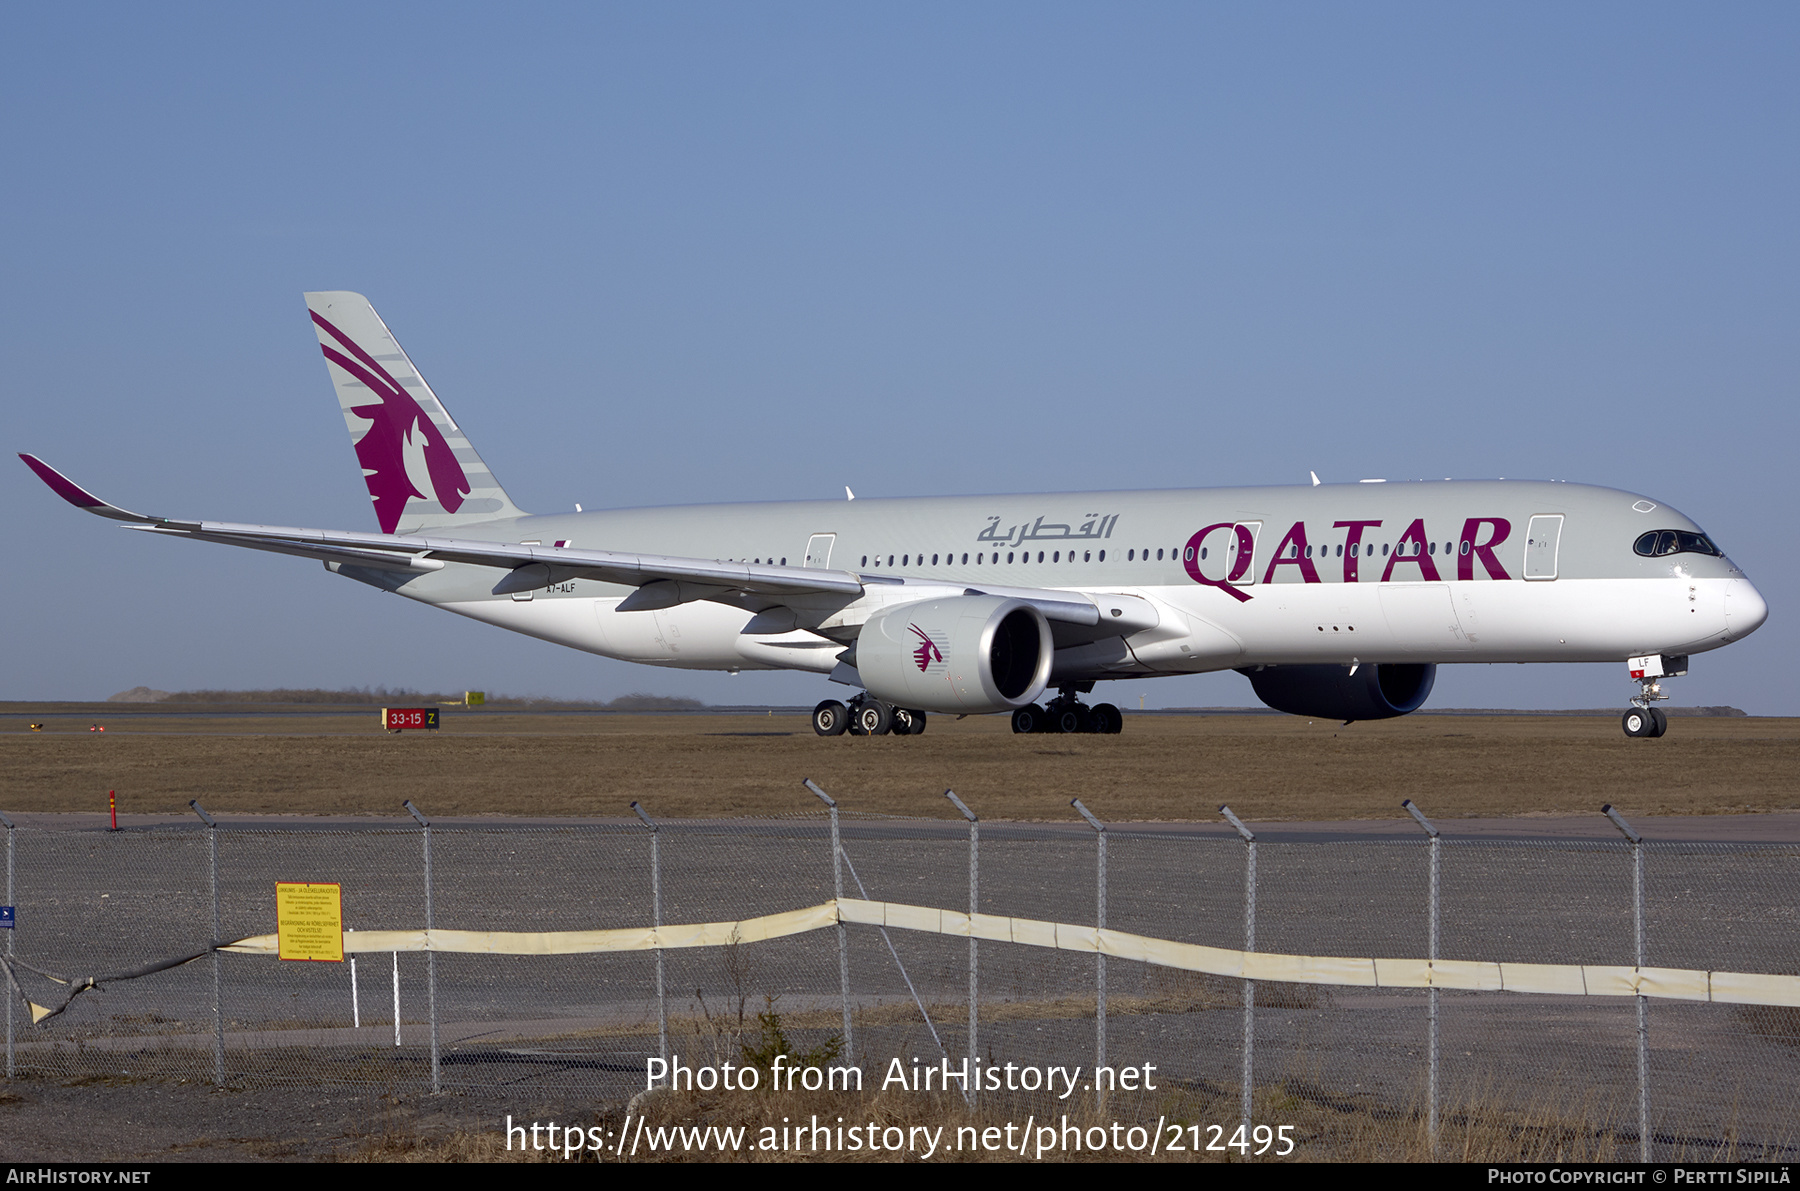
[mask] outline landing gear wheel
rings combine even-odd
[[[907,719],[907,734],[916,736],[924,734],[927,717],[925,712],[910,709],[903,712]],[[899,735],[900,729],[896,723],[895,733]]]
[[[1091,717],[1087,707],[1077,703],[1071,703],[1065,705],[1054,714],[1051,720],[1054,731],[1071,734],[1087,732],[1091,730]]]
[[[1109,703],[1101,703],[1092,708],[1090,714],[1090,731],[1102,734],[1119,734],[1122,730],[1122,714],[1116,706]]]
[[[1641,694],[1630,701],[1631,705],[1623,717],[1626,736],[1656,738],[1663,736],[1668,729],[1667,714],[1654,704],[1670,697],[1663,692],[1661,678],[1686,675],[1688,658],[1684,655],[1650,655],[1628,659],[1630,675],[1641,687]]]
[[[816,733],[821,736],[836,736],[844,733],[850,724],[850,716],[848,710],[844,704],[835,700],[827,700],[819,703],[812,711],[812,724]]]
[[[1035,705],[1028,705],[1014,711],[1012,715],[1012,729],[1015,734],[1030,734],[1044,731],[1048,722],[1048,718],[1042,708]]]
[[[877,736],[889,734],[893,729],[895,724],[894,708],[877,700],[871,700],[861,705],[854,713],[854,724],[861,729],[860,734]]]

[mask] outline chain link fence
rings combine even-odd
[[[661,951],[525,956],[427,952],[361,953],[341,965],[219,953],[143,978],[107,983],[33,1027],[16,992],[7,995],[7,1075],[164,1077],[236,1085],[347,1085],[371,1090],[521,1088],[621,1100],[643,1089],[647,1058],[734,1062],[778,1031],[794,1052],[861,1064],[873,1085],[895,1057],[904,1063],[1155,1066],[1164,1114],[1236,1125],[1295,1121],[1356,1157],[1792,1159],[1800,1150],[1800,1009],[1643,999],[1250,982],[1086,954],[856,924],[759,942]],[[8,956],[73,977],[112,972],[274,929],[276,882],[339,882],[346,930],[442,929],[533,932],[742,920],[851,897],[1110,928],[1180,942],[1275,953],[1655,966],[1800,974],[1800,849],[1790,845],[1460,841],[1279,843],[1080,823],[1035,825],[862,816],[822,806],[817,814],[723,822],[634,820],[573,826],[165,827],[117,830],[7,828]]]

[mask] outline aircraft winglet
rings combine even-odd
[[[145,523],[163,520],[132,512],[110,504],[88,492],[56,470],[31,454],[19,453],[21,460],[58,495],[72,505],[94,514],[122,521]]]

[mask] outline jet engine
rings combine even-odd
[[[1036,701],[1044,690],[1050,673],[1054,644],[1044,613],[1024,601],[994,596],[963,596],[891,606],[875,614],[865,624],[855,645],[854,664],[865,687],[874,697],[897,706],[931,712],[967,714],[1011,711]]]
[[[1256,696],[1272,709],[1319,719],[1366,720],[1390,718],[1410,713],[1422,706],[1434,686],[1436,666],[1432,664],[1383,664],[1362,664],[1353,669],[1343,665],[1274,666],[1240,670],[1251,680]]]

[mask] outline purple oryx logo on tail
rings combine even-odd
[[[938,647],[926,632],[914,623],[909,626],[910,631],[920,638],[921,643],[913,652],[918,667],[923,674],[932,662],[943,662],[943,657]]]
[[[436,501],[445,511],[454,513],[469,493],[471,485],[444,437],[420,405],[382,365],[330,322],[313,311],[312,320],[347,349],[348,355],[322,343],[323,355],[369,388],[378,400],[374,404],[352,407],[351,412],[372,422],[354,446],[384,534],[394,532],[411,497]]]

